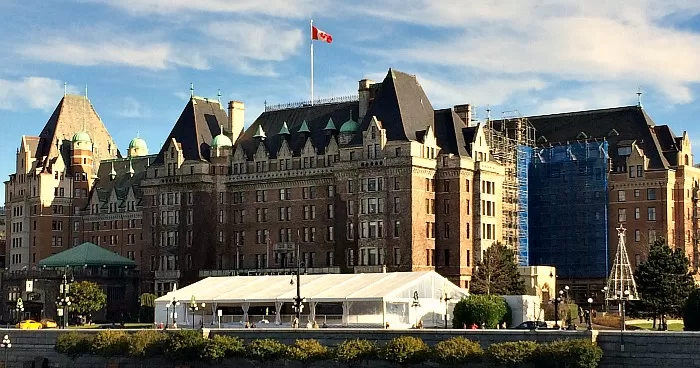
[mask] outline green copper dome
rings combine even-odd
[[[76,143],[77,142],[91,142],[91,139],[88,133],[84,131],[80,131],[76,133],[75,133],[73,137],[72,138],[72,142]]]
[[[342,124],[342,125],[340,129],[340,133],[352,133],[356,132],[359,128],[359,124],[351,119]]]
[[[211,144],[212,147],[232,147],[233,145],[231,139],[227,136],[223,134],[218,134],[213,140]]]
[[[147,150],[147,145],[145,140],[139,137],[136,137],[130,141],[128,148],[131,149],[135,149],[133,148]]]

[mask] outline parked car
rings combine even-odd
[[[550,328],[549,328],[546,322],[542,321],[526,321],[512,328],[515,329],[527,329],[531,330],[536,329],[552,329]]]
[[[19,329],[41,329],[42,327],[42,323],[34,321],[35,320],[24,320],[19,322],[16,326]]]
[[[43,319],[39,322],[41,323],[43,328],[57,328],[58,326],[57,322],[51,319]]]

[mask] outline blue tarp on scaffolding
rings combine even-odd
[[[568,144],[544,148],[536,148],[532,151],[529,174],[529,257],[530,265],[554,265],[560,278],[606,278],[608,271],[607,200],[608,142],[577,142]]]
[[[528,175],[532,152],[533,148],[525,146],[518,146],[518,165],[517,163],[518,190],[518,262],[520,266],[529,266],[529,232],[528,215],[529,211],[528,188]]]

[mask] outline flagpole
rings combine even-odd
[[[310,47],[310,61],[311,59],[310,68],[311,75],[310,84],[311,107],[314,103],[314,58],[313,35],[313,20],[310,20],[310,30],[311,34]]]

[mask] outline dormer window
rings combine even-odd
[[[373,127],[371,129],[371,139],[376,139],[376,129],[377,128]]]
[[[618,155],[623,156],[627,156],[631,155],[632,150],[631,146],[627,146],[623,147],[618,147]]]

